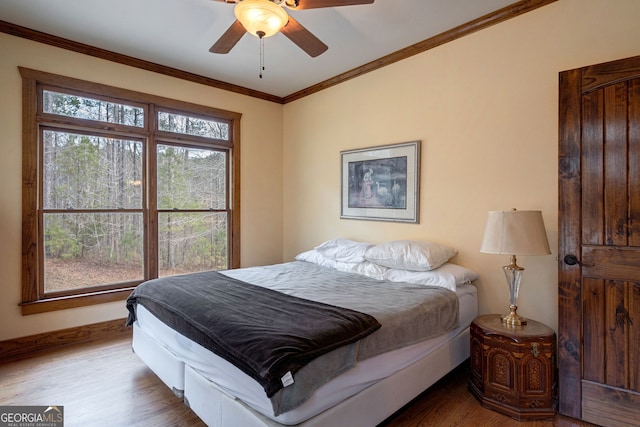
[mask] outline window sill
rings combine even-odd
[[[130,294],[133,291],[134,287],[129,288],[91,293],[87,294],[63,297],[44,299],[31,302],[25,302],[20,304],[23,316],[28,315],[74,308],[117,301],[124,301]]]

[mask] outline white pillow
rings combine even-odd
[[[398,240],[388,242],[374,246],[368,249],[365,254],[365,259],[382,266],[394,269],[399,269],[415,271],[428,271],[439,267],[457,254],[457,250],[447,246],[431,242],[421,241]]]
[[[323,256],[330,259],[341,262],[354,263],[365,261],[364,255],[367,250],[368,249],[373,246],[371,243],[361,242],[345,239],[334,239],[325,242],[315,248]]]
[[[456,291],[457,286],[469,283],[479,278],[478,273],[467,268],[451,263],[446,263],[438,268],[430,271],[423,272],[392,269],[388,270],[384,275],[384,279],[395,282],[406,282],[424,285],[441,287]]]
[[[334,260],[329,259],[320,254],[317,250],[313,249],[312,250],[306,251],[299,254],[294,258],[299,261],[303,261],[315,264],[322,266],[331,268],[335,268],[336,264]]]
[[[354,273],[370,277],[376,279],[383,280],[385,273],[390,269],[367,261],[363,261],[358,263],[336,261],[325,257],[318,251],[314,249],[300,253],[294,258],[299,261],[304,261],[340,271]]]
[[[372,263],[368,261],[364,261],[359,263],[353,263],[335,262],[335,269],[341,271],[359,274],[375,279],[379,280],[383,279],[385,274],[389,269],[385,267]]]

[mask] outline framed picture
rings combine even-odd
[[[419,183],[420,161],[420,141],[410,142],[345,151],[341,151],[341,218],[385,221],[419,223]]]

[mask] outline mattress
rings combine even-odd
[[[324,384],[303,404],[278,416],[274,416],[271,402],[260,385],[250,377],[228,362],[201,346],[168,327],[140,305],[136,327],[143,331],[146,338],[154,340],[174,356],[227,393],[263,415],[282,424],[297,424],[314,416],[383,379],[427,356],[464,330],[477,315],[477,291],[473,285],[458,286],[456,293],[459,301],[459,326],[443,335],[373,357],[360,362],[354,368]]]

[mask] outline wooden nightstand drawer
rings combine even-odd
[[[471,326],[471,374],[469,382],[469,388],[483,406],[496,410],[519,420],[532,419],[546,419],[554,417],[557,406],[555,355],[556,351],[556,337],[554,331],[541,323],[530,320],[526,326],[510,326],[502,323],[499,315],[484,315],[475,319]]]

